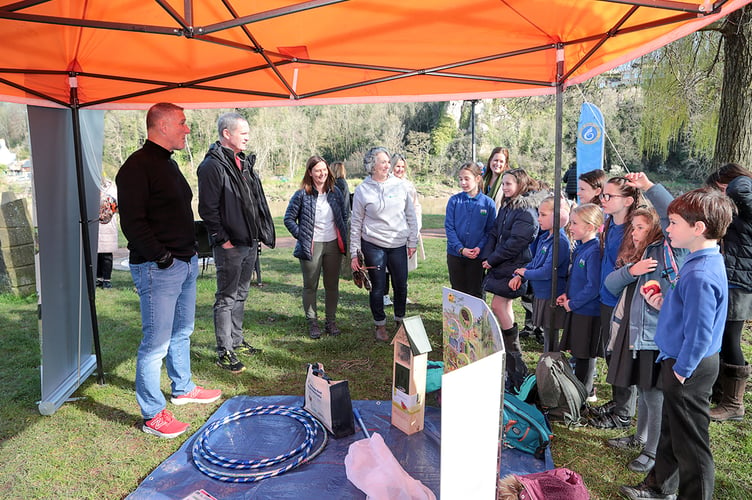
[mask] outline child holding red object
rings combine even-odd
[[[623,241],[630,241],[628,220],[631,214],[643,201],[642,195],[639,189],[630,184],[626,177],[612,177],[607,181],[600,196],[604,212],[607,216],[601,238],[602,259],[600,296],[601,302],[601,330],[602,340],[605,345],[609,343],[611,315],[619,299],[605,287],[605,277],[616,268],[616,260]],[[631,427],[636,407],[636,389],[632,386],[626,388],[612,385],[612,400],[601,407],[591,408],[591,413],[594,417],[589,422],[592,427],[610,429]],[[610,354],[607,350],[604,355],[610,364]]]
[[[660,351],[657,360],[660,364],[659,385],[664,395],[660,436],[654,465],[644,480],[636,486],[621,486],[620,493],[630,499],[651,498],[676,498],[676,492],[682,498],[712,500],[714,487],[714,465],[709,443],[709,404],[712,387],[719,370],[719,354],[728,304],[728,284],[725,266],[718,244],[731,222],[734,209],[732,202],[720,192],[706,188],[688,192],[671,202],[668,208],[669,223],[667,233],[673,247],[690,251],[679,271],[674,286],[667,289],[665,294],[651,291],[643,295],[649,304],[660,311],[654,340]]]

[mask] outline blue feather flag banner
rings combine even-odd
[[[605,126],[602,114],[598,107],[591,103],[586,102],[582,104],[578,123],[577,136],[576,156],[577,162],[577,176],[590,171],[603,168]]]

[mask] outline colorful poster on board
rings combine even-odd
[[[499,325],[490,308],[482,299],[445,287],[443,291],[443,345],[444,373],[460,368],[504,349]]]
[[[590,171],[603,168],[605,141],[605,126],[602,114],[598,107],[591,103],[586,102],[582,104],[578,123],[576,152],[577,166],[577,176]]]

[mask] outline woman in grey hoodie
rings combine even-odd
[[[362,252],[372,286],[369,298],[370,307],[376,327],[375,336],[377,340],[388,341],[383,299],[387,268],[391,276],[394,289],[394,320],[399,323],[405,316],[407,293],[407,261],[416,252],[418,229],[416,214],[405,182],[391,175],[390,155],[384,147],[370,148],[364,157],[364,167],[369,176],[355,189],[351,217],[351,267],[354,272],[362,268],[357,253]]]

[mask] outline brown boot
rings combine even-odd
[[[376,325],[375,332],[375,338],[380,341],[388,342],[389,338],[385,325]]]
[[[710,410],[710,418],[714,421],[741,421],[745,412],[743,399],[746,387],[746,382],[750,375],[750,366],[747,362],[744,366],[730,365],[721,362],[720,377],[723,391],[722,400],[716,407]]]
[[[321,333],[319,325],[317,319],[309,319],[309,337],[312,339],[318,339],[321,337]]]
[[[328,335],[333,336],[337,336],[341,334],[340,330],[337,326],[335,321],[333,320],[326,320],[325,327],[325,331]]]

